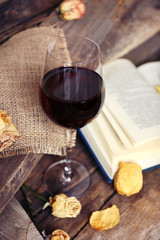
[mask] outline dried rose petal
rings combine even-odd
[[[116,205],[113,205],[113,206],[104,210],[97,211],[93,212],[91,216],[89,221],[92,228],[93,228],[99,231],[103,231],[112,228],[119,223],[120,219],[120,215],[119,210]]]

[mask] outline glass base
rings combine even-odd
[[[64,193],[68,196],[71,196],[78,197],[84,194],[88,189],[90,185],[91,179],[90,174],[87,169],[84,165],[76,161],[72,160],[70,162],[70,166],[72,170],[72,175],[70,178],[68,175],[68,177],[64,175],[64,169],[66,166],[66,159],[59,161],[52,164],[46,171],[44,175],[44,183],[46,187],[46,189],[51,195],[55,195],[60,193]]]

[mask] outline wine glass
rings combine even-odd
[[[47,169],[44,175],[44,182],[47,187],[47,191],[52,194],[65,193],[69,196],[80,196],[87,190],[90,184],[90,173],[84,165],[77,161],[71,159],[72,146],[76,136],[74,132],[84,126],[97,116],[103,104],[105,95],[104,84],[102,77],[102,69],[100,53],[100,48],[94,41],[85,37],[75,36],[67,36],[65,37],[60,37],[49,44],[46,56],[43,76],[40,83],[40,93],[41,103],[47,115],[56,123],[66,128],[66,136],[67,142],[66,150],[67,154],[65,159],[54,163]]]

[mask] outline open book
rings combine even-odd
[[[127,59],[119,59],[103,66],[104,76],[106,87],[106,96],[104,105],[101,112],[98,117],[89,124],[81,129],[80,133],[99,165],[109,182],[112,181],[121,161],[138,163],[142,168],[144,170],[160,165],[160,95],[155,87],[160,86],[160,62],[156,62],[144,64],[137,68]]]

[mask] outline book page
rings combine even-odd
[[[118,137],[110,124],[101,113],[93,122],[89,124],[90,131],[98,136],[95,141],[99,141],[102,146],[106,151],[106,148],[111,157],[111,159],[118,160],[118,161],[129,160],[145,159],[151,156],[160,155],[160,139],[151,141],[152,142],[146,143],[146,144],[131,148],[132,149],[126,149],[125,147]]]
[[[160,61],[156,61],[158,62],[151,62],[143,64],[137,68],[140,73],[150,85],[154,88],[158,85],[160,86]]]
[[[98,117],[80,130],[92,153],[94,153],[96,161],[101,164],[104,170],[110,178],[113,178],[114,174],[118,168],[119,163],[120,161],[131,162],[135,162],[141,165],[143,169],[154,166],[160,164],[160,140],[151,142],[141,146],[130,149],[126,149],[113,129],[109,122],[104,117],[103,113],[100,113]]]
[[[160,116],[159,112],[160,106],[160,97],[157,92],[139,73],[136,68],[129,60],[123,59],[119,59],[111,63],[104,65],[104,77],[106,84],[106,97],[105,104],[114,117],[119,123],[122,128],[126,131],[126,133],[133,144],[136,145],[144,143],[150,140],[155,139],[160,137]]]
[[[102,113],[103,114],[106,121],[109,121],[110,124],[114,130],[116,134],[119,139],[127,149],[133,148],[133,144],[132,143],[128,137],[129,136],[125,133],[125,129],[122,129],[118,122],[117,121],[112,115],[107,107],[104,104],[103,108]]]
[[[106,98],[102,111],[97,118],[80,130],[84,137],[86,142],[98,163],[102,166],[104,173],[105,171],[112,180],[118,167],[120,161],[131,162],[136,162],[144,169],[152,167],[160,164],[160,120],[159,122],[160,97],[155,90],[154,86],[157,81],[154,76],[154,83],[147,81],[142,75],[143,68],[140,74],[137,69],[130,61],[124,59],[120,59],[104,66],[104,78],[106,82]]]

